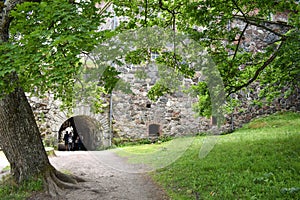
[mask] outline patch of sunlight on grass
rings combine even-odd
[[[145,145],[133,146],[121,148],[115,150],[116,153],[121,156],[126,157],[129,163],[140,164],[145,164],[155,169],[164,167],[169,165],[175,161],[182,156],[192,143],[195,138],[193,137],[179,137],[165,143],[157,144],[149,144]]]

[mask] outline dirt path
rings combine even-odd
[[[87,180],[87,182],[79,183],[79,185],[83,186],[82,189],[72,190],[65,190],[64,193],[65,199],[80,200],[143,200],[161,200],[168,199],[163,190],[157,185],[144,173],[133,173],[140,170],[146,166],[136,166],[126,163],[126,161],[116,155],[111,151],[98,151],[94,152],[82,151],[77,151],[75,152],[56,152],[57,157],[51,157],[49,162],[59,170],[66,173],[71,173]],[[39,195],[30,199],[47,199]]]

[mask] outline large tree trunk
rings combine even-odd
[[[14,179],[18,184],[33,177],[42,177],[44,180],[44,184],[46,191],[50,193],[53,197],[59,195],[61,188],[78,188],[74,184],[78,181],[84,181],[78,177],[65,175],[56,170],[50,163],[41,140],[40,133],[35,120],[34,115],[26,97],[22,89],[16,89],[16,90],[0,100],[0,136],[1,146],[11,166],[11,173]]]
[[[33,177],[43,177],[45,189],[53,196],[55,196],[59,194],[61,188],[76,188],[75,183],[83,180],[77,177],[65,175],[56,170],[50,163],[40,137],[40,132],[37,125],[30,105],[22,88],[15,88],[14,91],[6,95],[0,99],[0,145],[11,166],[11,174],[16,183],[20,183]],[[0,7],[0,45],[4,42],[8,42],[9,32],[9,26],[11,19],[8,15],[15,5],[22,2],[22,0],[7,0],[4,7]],[[18,81],[18,77],[16,73],[13,73],[5,77],[9,85],[13,85]]]
[[[15,180],[19,182],[50,170],[51,166],[43,146],[41,139],[39,130],[35,121],[33,113],[25,95],[21,89],[17,89],[0,101],[0,139],[3,150],[11,166],[11,173]]]

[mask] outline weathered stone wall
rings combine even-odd
[[[238,128],[252,119],[262,116],[272,114],[278,112],[290,111],[295,112],[300,112],[300,88],[295,89],[294,93],[288,97],[284,97],[284,89],[282,90],[282,94],[271,102],[269,102],[266,100],[261,100],[259,99],[257,91],[259,91],[259,84],[253,84],[249,87],[256,88],[255,92],[241,92],[232,96],[233,99],[237,100],[241,103],[236,107],[234,108],[232,114],[226,115],[226,122],[227,124],[226,129],[228,130],[232,127],[228,125],[230,125],[233,123],[234,128]],[[261,105],[254,104],[252,100],[259,100]]]
[[[114,128],[118,133],[120,135],[128,137],[133,137],[144,138],[149,136],[149,124],[157,124],[161,126],[161,130],[160,134],[175,136],[176,135],[180,135],[196,133],[200,130],[200,119],[195,117],[191,107],[190,99],[182,97],[178,98],[168,95],[162,97],[156,102],[149,102],[147,97],[135,95],[127,95],[120,93],[116,93],[113,95],[118,96],[113,98],[114,104]]]
[[[187,95],[180,90],[171,95],[165,95],[161,97],[155,102],[148,101],[147,93],[155,81],[153,80],[159,77],[154,73],[153,69],[144,69],[149,76],[143,80],[135,78],[135,69],[128,70],[122,78],[127,81],[131,82],[131,88],[134,93],[130,95],[119,92],[113,92],[113,103],[114,129],[119,137],[140,138],[149,137],[149,124],[157,124],[161,126],[162,134],[173,136],[192,134],[209,131],[214,133],[229,132],[234,128],[238,128],[252,119],[257,117],[274,113],[280,111],[300,111],[300,90],[295,90],[293,95],[287,98],[284,97],[284,88],[281,95],[272,102],[261,100],[262,105],[255,105],[252,101],[259,100],[258,93],[260,86],[256,83],[250,85],[248,89],[239,93],[232,95],[233,99],[241,103],[233,109],[232,113],[225,115],[226,122],[219,128],[215,125],[213,125],[211,120],[203,117],[195,117],[196,113],[193,111],[192,106],[198,100]],[[251,93],[250,87],[253,89]]]
[[[27,94],[27,97],[30,104],[32,108],[34,114],[41,133],[43,137],[47,135],[56,135],[60,127],[63,123],[64,121],[68,119],[67,114],[67,113],[60,110],[61,101],[55,101],[53,95],[49,94],[43,98],[40,98]]]
[[[159,77],[156,66],[151,64],[142,69],[145,74],[144,78],[138,78],[136,74],[141,68],[137,66],[132,68],[121,75],[122,79],[130,84],[130,88],[133,94],[128,94],[118,91],[113,91],[113,106],[114,128],[117,137],[140,138],[145,138],[149,136],[149,125],[156,124],[160,126],[159,134],[162,135],[176,136],[180,135],[196,133],[201,129],[201,123],[200,119],[195,117],[195,113],[192,108],[192,104],[198,100],[191,97],[184,93],[180,87],[172,94],[164,95],[154,102],[150,101],[147,96],[148,92],[157,80],[164,77]],[[189,84],[188,80],[182,79],[179,82]]]
[[[233,122],[233,127],[240,127],[244,124],[248,122],[252,119],[262,115],[271,114],[280,111],[300,111],[300,92],[299,88],[295,90],[293,94],[287,98],[285,96],[284,98],[285,88],[282,88],[282,95],[277,98],[271,103],[264,100],[259,99],[258,95],[260,88],[259,84],[254,82],[246,88],[246,92],[242,91],[232,95],[232,98],[239,101],[240,105],[234,108],[231,115],[226,116],[226,124],[232,124]],[[288,31],[289,27],[287,26],[288,12],[280,12],[282,13],[271,14],[270,17],[271,22],[265,22],[262,27],[259,27],[247,24],[241,20],[236,20],[230,23],[228,28],[238,28],[241,32],[244,30],[244,35],[240,38],[240,35],[237,35],[235,39],[236,39],[235,44],[238,44],[238,40],[240,39],[240,48],[248,52],[255,54],[258,52],[264,52],[266,47],[280,39],[279,36],[274,33],[275,32],[279,34],[284,34]],[[257,105],[253,104],[253,100],[259,100],[262,105]],[[251,14],[254,15],[258,12],[259,8],[251,12]],[[222,128],[226,129],[230,129],[232,127],[227,125]],[[244,66],[240,66],[240,70],[244,70]],[[267,27],[270,31],[266,30],[263,26]],[[251,90],[256,91],[251,93]],[[245,30],[243,29],[247,27]]]
[[[236,39],[235,44],[238,44],[238,40],[240,39],[240,49],[241,48],[246,51],[249,52],[255,53],[260,52],[264,52],[266,47],[270,44],[272,44],[279,39],[279,36],[274,33],[275,32],[279,34],[284,34],[288,31],[289,27],[287,25],[287,19],[288,13],[282,12],[284,13],[271,14],[269,19],[273,21],[271,22],[265,22],[261,25],[266,27],[270,30],[273,30],[268,32],[265,28],[247,24],[244,21],[240,20],[231,21],[228,27],[230,29],[234,28],[238,28],[241,32],[243,31],[245,27],[247,27],[241,39],[240,35],[236,35]],[[252,14],[255,15],[255,13],[259,10],[255,10]]]
[[[258,93],[247,91],[241,92],[232,96],[232,98],[239,101],[240,105],[234,108],[232,113],[225,116],[226,121],[219,130],[215,125],[211,125],[211,120],[203,117],[195,117],[196,113],[193,111],[192,106],[198,100],[191,97],[179,90],[171,95],[165,95],[161,97],[155,102],[151,102],[146,95],[148,91],[158,77],[154,72],[156,68],[151,68],[146,79],[140,79],[135,77],[136,68],[125,72],[122,78],[130,83],[133,94],[128,94],[118,91],[114,91],[112,95],[113,114],[113,129],[114,135],[110,136],[109,123],[109,110],[107,109],[105,113],[96,115],[91,112],[89,107],[85,105],[78,106],[72,110],[74,114],[70,115],[60,110],[61,101],[53,100],[53,96],[49,95],[44,98],[28,97],[30,104],[31,104],[41,132],[44,138],[58,138],[59,130],[62,124],[72,116],[85,116],[85,120],[78,122],[78,131],[87,138],[86,132],[99,142],[95,145],[94,143],[89,146],[106,147],[110,145],[111,137],[134,138],[149,138],[149,125],[154,124],[159,126],[159,135],[177,136],[209,131],[214,133],[227,132],[231,131],[232,127],[236,129],[253,119],[259,116],[270,114],[280,111],[296,111],[300,112],[300,89],[296,90],[289,98],[284,98],[283,94],[271,103],[262,101],[262,105],[256,105],[251,102],[258,99]],[[97,130],[88,123],[101,124]],[[254,83],[251,87],[258,91],[259,85]],[[183,79],[182,81],[190,82]]]

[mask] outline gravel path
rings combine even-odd
[[[82,189],[72,190],[65,190],[64,195],[65,199],[80,200],[149,200],[164,200],[169,199],[161,188],[152,181],[150,177],[143,173],[134,173],[140,171],[146,171],[144,170],[139,170],[145,167],[145,166],[132,165],[127,163],[125,159],[119,157],[111,151],[96,151],[92,152],[88,151],[77,151],[73,152],[56,152],[56,156],[49,159],[52,165],[62,172],[69,173],[79,176],[87,180],[88,181],[78,184],[82,186]],[[52,199],[39,194],[29,199]]]

